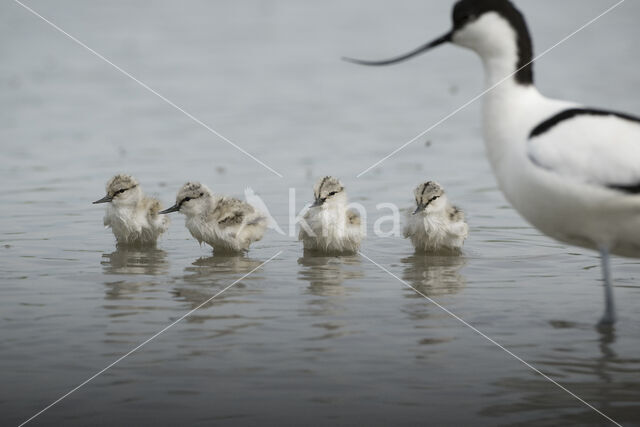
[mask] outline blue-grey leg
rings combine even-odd
[[[605,312],[603,317],[600,322],[600,325],[614,325],[616,318],[613,291],[611,280],[609,249],[601,248],[600,251],[604,285],[605,301]]]

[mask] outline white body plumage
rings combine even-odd
[[[438,214],[428,214],[422,213],[414,215],[408,215],[407,223],[404,229],[404,236],[410,239],[416,251],[429,253],[436,252],[456,252],[460,251],[468,234],[468,225],[463,221],[453,221],[448,218],[448,214],[444,211]]]
[[[118,243],[128,245],[139,245],[143,246],[155,244],[160,236],[167,230],[170,222],[166,215],[158,215],[157,213],[160,209],[159,200],[144,197],[136,206],[123,206],[111,205],[107,206],[103,224],[111,229]]]
[[[104,219],[104,225],[112,230],[118,245],[137,246],[150,246],[155,245],[159,236],[167,230],[170,222],[168,216],[159,214],[161,207],[160,202],[156,199],[145,196],[136,180],[132,177],[127,175],[116,175],[106,185],[107,196],[93,203],[107,203]]]
[[[414,191],[417,207],[415,211],[407,215],[406,223],[403,231],[404,237],[410,239],[417,252],[437,253],[444,252],[459,253],[468,235],[468,226],[465,221],[463,212],[456,207],[452,206],[442,188],[436,183],[431,181],[420,185]]]
[[[178,194],[175,205],[163,212],[168,213],[178,211],[186,215],[185,226],[193,237],[199,242],[209,244],[217,252],[240,252],[247,251],[253,242],[261,240],[267,227],[267,219],[265,215],[243,201],[230,197],[215,195],[205,186],[199,183],[186,183]]]
[[[304,250],[316,251],[326,253],[354,253],[359,250],[364,234],[361,223],[360,216],[354,211],[348,209],[348,199],[343,185],[334,177],[325,177],[318,182],[314,188],[315,203],[304,216],[304,220],[299,233],[299,240],[303,242]]]

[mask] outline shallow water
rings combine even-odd
[[[89,203],[103,196],[105,181],[118,170],[134,174],[146,190],[170,206],[180,185],[188,179],[201,180],[218,192],[240,195],[249,184],[261,195],[282,227],[288,229],[289,188],[296,188],[295,211],[310,200],[314,179],[329,172],[344,179],[352,199],[368,207],[369,235],[362,252],[625,426],[640,425],[640,262],[614,258],[615,290],[620,320],[614,332],[600,332],[594,327],[603,307],[597,255],[548,240],[529,226],[510,208],[495,186],[481,143],[479,104],[471,106],[360,179],[355,175],[483,90],[479,61],[470,54],[450,46],[404,65],[376,70],[339,62],[341,55],[377,58],[405,52],[448,28],[450,2],[408,0],[392,4],[381,0],[323,1],[125,2],[35,1],[27,4],[283,174],[278,178],[14,3],[0,4],[0,97],[5,107],[0,115],[0,253],[0,339],[0,412],[5,426],[20,423],[282,250],[279,256],[34,420],[33,425],[83,425],[340,424],[609,425],[601,416],[526,367],[361,256],[339,258],[304,256],[297,240],[271,232],[244,257],[217,257],[190,238],[179,215],[155,250],[116,250],[110,232],[102,228],[102,209]],[[629,112],[640,112],[637,40],[639,4],[630,1],[538,61],[537,83],[545,93]],[[375,208],[382,201],[410,207],[412,187],[425,178],[438,179],[467,214],[472,231],[462,258],[414,256],[408,242],[400,238],[379,238],[371,233],[375,218],[389,213]],[[602,12],[610,2],[577,0],[556,1],[519,2],[529,19],[539,52]]]

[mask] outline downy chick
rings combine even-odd
[[[118,245],[133,246],[151,246],[155,245],[159,236],[167,230],[170,220],[166,215],[160,215],[161,205],[157,199],[145,196],[137,181],[131,175],[119,174],[109,180],[106,185],[106,196],[92,204],[108,203],[104,218],[104,225],[112,229]]]
[[[302,224],[299,234],[299,240],[303,242],[304,250],[316,251],[326,253],[354,253],[359,250],[364,234],[361,225],[361,219],[357,212],[348,209],[348,198],[343,185],[337,178],[326,176],[318,181],[314,187],[315,202],[303,217],[306,224]]]
[[[226,196],[214,195],[205,185],[195,182],[188,182],[178,192],[175,205],[161,213],[180,212],[186,216],[185,225],[193,237],[200,243],[204,242],[212,246],[215,252],[238,252],[247,251],[252,243],[260,240],[263,236],[267,227],[267,219],[263,213],[259,212],[250,205],[240,200]]]
[[[409,237],[417,252],[460,252],[464,242],[468,235],[468,226],[465,221],[464,213],[450,203],[442,187],[437,182],[429,181],[418,186],[414,191],[417,207],[413,213],[408,216],[404,232],[405,239]]]

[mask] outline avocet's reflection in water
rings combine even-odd
[[[598,357],[586,356],[572,349],[575,344],[555,347],[554,352],[562,353],[562,357],[546,358],[530,361],[539,369],[552,377],[565,387],[607,415],[614,413],[622,414],[623,419],[639,420],[640,408],[640,357],[631,358],[621,357],[612,349],[618,339],[612,329],[598,331],[599,338],[583,344],[599,348],[600,352]],[[595,422],[593,410],[583,405],[576,405],[572,410],[568,410],[567,401],[571,401],[571,397],[557,393],[558,387],[533,372],[529,379],[503,377],[495,380],[493,384],[501,390],[500,394],[506,396],[516,393],[524,397],[519,402],[489,405],[480,412],[481,415],[500,418],[517,418],[525,416],[535,421],[536,425],[548,426],[565,425],[609,425],[605,422]],[[564,331],[575,329],[577,334],[585,325],[572,324],[571,322],[553,322],[551,328]],[[568,380],[572,375],[579,375],[580,381]],[[546,413],[538,411],[541,406],[551,408]]]

